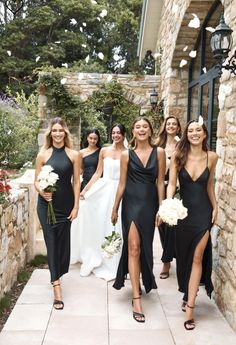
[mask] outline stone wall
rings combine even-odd
[[[61,76],[66,79],[65,85],[71,93],[79,97],[82,101],[86,101],[91,94],[100,86],[105,83],[108,83],[114,80],[121,84],[124,90],[124,96],[126,100],[139,106],[141,110],[141,113],[150,109],[150,92],[155,88],[159,90],[160,76],[146,75],[139,76],[131,75],[123,75],[119,74],[115,75],[109,74],[87,73],[75,73],[69,72]],[[42,120],[46,120],[42,127],[38,139],[40,147],[43,144],[45,128],[48,119],[53,115],[48,113],[46,91],[44,87],[41,87],[39,91],[39,116]],[[79,121],[77,127],[72,129],[72,133],[74,134],[75,142],[75,147],[79,149],[79,138],[80,134]],[[40,75],[44,74],[42,71]]]
[[[0,256],[0,298],[2,298],[4,293],[10,290],[10,289],[16,280],[19,270],[25,266],[27,259],[27,254],[29,247],[28,238],[29,240],[29,194],[27,189],[20,189],[10,204],[5,206],[0,205],[0,218],[1,222],[0,231],[0,249],[1,247]]]
[[[232,327],[236,330],[236,208],[236,105],[235,101],[236,97],[236,79],[225,70],[220,80],[220,85],[218,97],[220,110],[218,118],[217,131],[217,152],[219,156],[216,172],[216,192],[219,208],[219,213],[217,223],[212,230],[213,254],[213,276],[215,292],[214,297],[220,309],[226,317]],[[161,93],[161,97],[164,101],[166,116],[172,114],[178,116],[182,122],[185,122],[187,113],[187,103],[188,67],[190,59],[188,55],[189,50],[193,50],[198,34],[198,29],[189,29],[187,24],[193,17],[190,13],[196,13],[202,22],[214,1],[169,0],[165,0],[163,7],[162,18],[157,45],[157,50],[161,48],[162,52],[162,56],[160,89]],[[236,40],[236,0],[221,0],[224,7],[224,15],[226,23],[230,26],[233,31],[234,43]],[[189,62],[183,69],[179,68],[179,63],[184,58]],[[185,53],[182,48],[188,44],[188,51]],[[232,53],[236,48],[235,42]]]

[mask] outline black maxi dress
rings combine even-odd
[[[56,190],[53,194],[52,203],[56,218],[56,224],[47,224],[47,214],[48,202],[39,195],[38,199],[37,210],[39,219],[42,226],[47,250],[48,263],[52,282],[59,279],[64,274],[68,272],[70,259],[70,233],[71,221],[67,219],[74,205],[74,195],[71,180],[73,172],[73,165],[66,153],[64,147],[60,149],[53,147],[53,151],[51,156],[45,164],[53,167],[55,173],[59,174],[59,178],[56,185]]]
[[[123,195],[121,216],[122,222],[123,244],[122,252],[119,264],[115,281],[113,285],[114,289],[121,289],[124,285],[125,276],[128,274],[128,236],[131,223],[134,222],[137,228],[141,242],[141,272],[143,284],[147,293],[152,289],[156,289],[157,287],[153,271],[153,242],[155,227],[155,218],[158,208],[158,199],[156,183],[158,172],[157,149],[153,148],[145,168],[134,150],[129,150],[129,157],[127,178],[126,187]]]
[[[100,149],[97,150],[91,154],[83,158],[83,174],[82,176],[83,180],[81,184],[81,192],[87,184],[88,183],[95,172],[97,168],[99,156]]]
[[[206,231],[211,229],[212,225],[211,221],[212,215],[212,206],[207,191],[207,185],[210,173],[207,165],[206,167],[200,176],[195,180],[193,180],[186,169],[182,168],[179,173],[180,192],[180,196],[183,201],[183,205],[188,208],[188,216],[184,219],[179,221],[176,227],[176,253],[177,275],[179,291],[184,293],[183,300],[188,301],[188,286],[191,272],[194,253],[196,247],[206,232]],[[202,266],[203,270],[202,271],[201,284],[205,285],[205,288],[208,296],[210,297],[213,290],[213,285],[211,280],[212,266],[212,249],[211,240],[210,236],[204,252]]]
[[[163,222],[158,228],[159,229],[160,239],[163,251],[161,259],[163,263],[168,263],[172,261],[175,256],[175,230],[173,227],[169,227],[168,224]],[[169,180],[169,168],[165,176],[165,196]],[[170,159],[170,157],[167,158]]]

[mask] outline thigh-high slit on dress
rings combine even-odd
[[[153,271],[153,242],[155,227],[155,219],[158,208],[158,199],[156,183],[158,172],[157,149],[153,148],[145,168],[134,150],[129,150],[129,156],[127,180],[125,189],[122,200],[122,209],[121,213],[122,223],[123,243],[122,252],[117,272],[116,279],[113,285],[114,289],[121,289],[124,285],[125,276],[128,274],[128,236],[131,224],[134,223],[137,229],[140,239],[141,252],[140,256],[141,272],[143,284],[147,293],[152,289],[156,289],[157,287]]]
[[[206,167],[200,176],[195,181],[184,167],[179,171],[180,196],[183,201],[183,205],[188,208],[188,216],[184,219],[179,221],[175,231],[176,239],[176,252],[177,278],[179,287],[179,291],[184,293],[183,300],[188,301],[188,288],[192,267],[194,253],[197,246],[208,230],[210,232],[212,225],[211,221],[212,215],[212,206],[207,191],[207,185],[210,173],[207,165]],[[213,290],[213,285],[211,280],[212,266],[212,251],[211,238],[210,235],[204,252],[202,264],[202,271],[201,284],[204,285],[208,296],[210,297]]]

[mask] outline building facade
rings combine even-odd
[[[232,327],[236,330],[236,80],[235,75],[224,69],[220,70],[216,66],[210,46],[210,42],[213,30],[219,23],[222,12],[226,23],[232,29],[233,45],[229,54],[229,58],[236,49],[236,0],[144,0],[143,5],[143,11],[138,52],[140,63],[145,55],[146,51],[151,50],[156,60],[156,64],[160,65],[160,85],[158,90],[159,98],[164,104],[164,116],[172,115],[177,116],[183,125],[188,120],[196,118],[201,114],[210,134],[209,143],[210,148],[216,151],[219,157],[216,172],[216,192],[219,209],[217,224],[212,230],[212,239],[214,251],[213,256],[214,260],[213,273],[215,292],[214,297],[220,309]]]

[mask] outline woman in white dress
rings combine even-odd
[[[101,149],[97,169],[89,182],[82,191],[80,195],[81,201],[80,208],[77,220],[72,223],[72,235],[74,230],[79,232],[79,243],[72,243],[71,253],[73,258],[73,252],[79,245],[80,259],[82,263],[80,273],[81,276],[87,276],[92,272],[98,277],[108,281],[115,278],[120,256],[119,254],[115,254],[112,258],[104,258],[102,254],[101,246],[105,236],[110,235],[113,229],[110,216],[115,197],[115,195],[119,180],[120,168],[120,157],[122,152],[126,149],[124,145],[125,133],[125,129],[123,125],[119,124],[115,124],[111,129],[112,145]],[[121,234],[120,216],[115,230]]]

